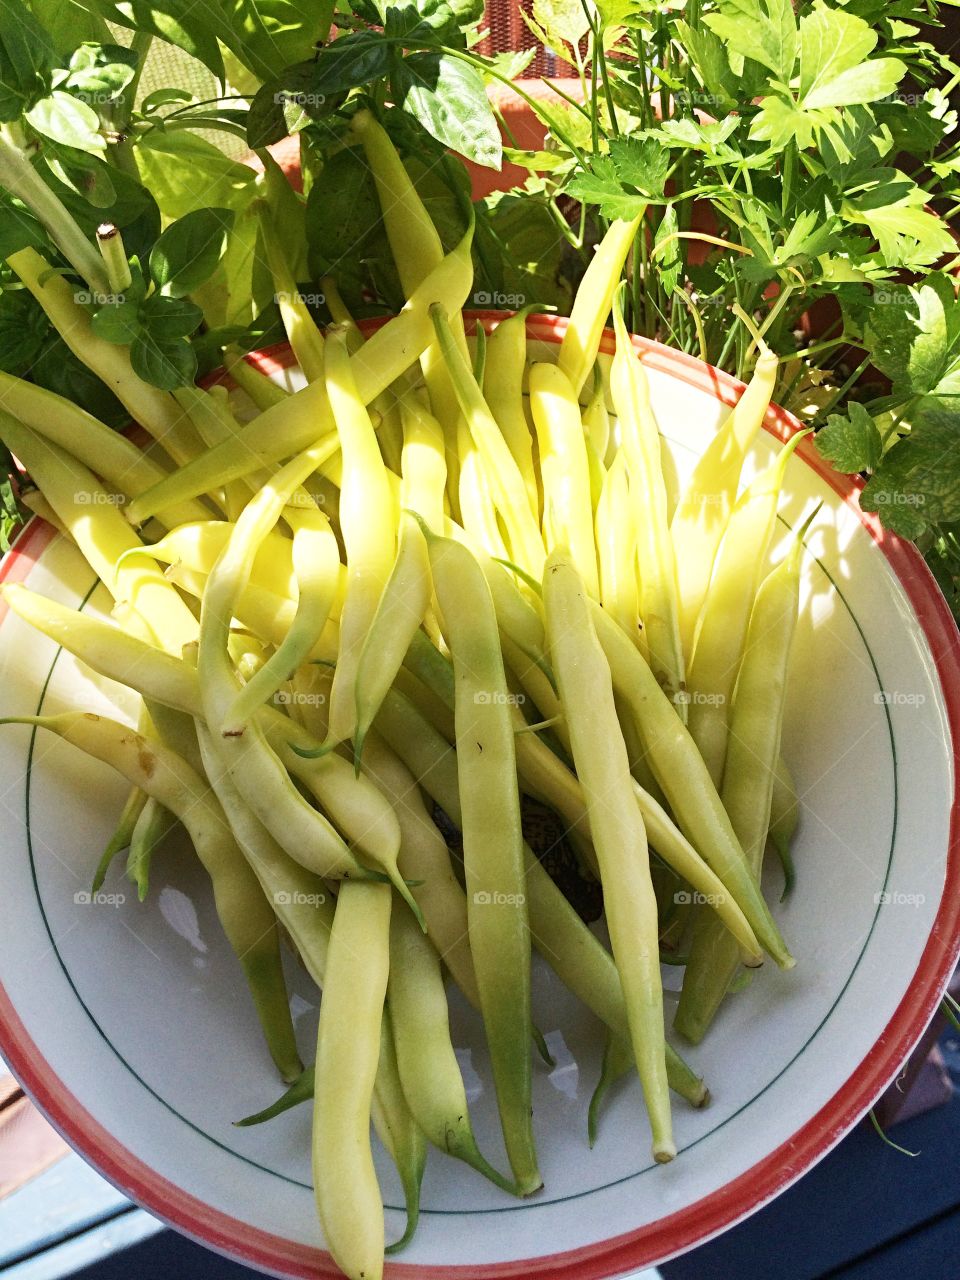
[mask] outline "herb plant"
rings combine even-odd
[[[277,228],[305,305],[327,320],[322,281],[330,278],[356,315],[392,311],[402,300],[371,178],[348,127],[355,111],[369,106],[388,129],[449,248],[467,225],[471,195],[466,162],[496,169],[507,159],[530,172],[523,186],[475,202],[477,303],[503,298],[564,308],[609,218],[644,214],[626,274],[630,326],[744,376],[750,372],[754,342],[732,308],[750,313],[783,364],[777,398],[820,428],[819,449],[837,468],[869,477],[861,502],[889,528],[920,542],[953,604],[960,602],[960,473],[954,449],[960,332],[953,277],[960,155],[952,97],[960,70],[936,45],[943,5],[930,0],[673,0],[536,0],[526,22],[569,74],[552,95],[530,94],[522,75],[534,52],[481,55],[482,9],[478,0],[345,0],[317,5],[298,0],[232,0],[214,10],[177,1],[19,0],[0,38],[0,259],[31,245],[86,298],[98,336],[126,346],[142,379],[171,390],[220,364],[224,345],[261,346],[283,333],[260,239],[264,216]],[[71,353],[11,271],[0,270],[0,368],[64,392],[114,426],[126,416],[112,395]],[[217,76],[224,96],[202,102],[175,84],[143,95],[139,80],[152,48],[172,43]],[[546,142],[535,152],[517,148],[486,90],[511,83],[545,125]],[[295,194],[265,148],[292,134],[299,138],[304,197]],[[116,227],[122,252],[109,278],[92,244],[96,228]],[[260,175],[236,158],[246,146],[261,160]]]

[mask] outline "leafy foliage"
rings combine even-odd
[[[218,362],[225,341],[252,346],[278,334],[272,282],[258,247],[259,217],[268,208],[305,298],[325,318],[320,280],[330,274],[357,315],[393,310],[403,302],[372,183],[349,126],[359,105],[371,108],[391,134],[448,247],[463,230],[471,188],[462,160],[497,169],[505,158],[527,169],[527,182],[476,204],[475,262],[477,295],[564,306],[609,219],[643,217],[625,291],[631,326],[746,376],[752,357],[751,336],[730,310],[734,301],[754,316],[787,368],[780,398],[811,411],[823,457],[868,479],[862,500],[889,528],[921,540],[941,581],[960,599],[960,469],[957,458],[960,323],[951,270],[958,252],[948,225],[960,208],[960,146],[948,91],[960,70],[934,43],[939,5],[932,0],[695,0],[681,5],[645,0],[534,0],[527,26],[584,83],[584,103],[534,97],[548,137],[536,151],[505,146],[486,89],[522,73],[534,51],[485,58],[476,52],[482,0],[226,0],[216,7],[181,0],[24,0],[21,19],[0,33],[0,120],[84,237],[106,221],[119,228],[134,277],[124,296],[91,304],[92,323],[103,339],[128,346],[137,372],[158,387],[175,388]],[[26,292],[0,277],[2,366],[63,389],[112,422],[123,417],[108,391],[76,363]],[[244,94],[202,102],[177,85],[135,99],[146,38],[180,47]],[[0,199],[0,258],[30,245],[72,279],[72,269],[37,217],[16,198]],[[299,137],[306,198],[279,181],[262,149],[292,134]],[[218,129],[259,150],[268,170],[261,176],[217,146]],[[827,311],[825,336],[807,336],[810,316]]]

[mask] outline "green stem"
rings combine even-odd
[[[109,222],[98,227],[97,241],[108,276],[111,294],[122,295],[132,282],[132,278],[121,234],[118,228]]]
[[[845,396],[859,378],[863,371],[871,361],[868,355],[848,378],[837,392],[826,405],[821,408],[816,416],[824,421],[830,413]]]
[[[785,363],[794,359],[804,359],[843,344],[849,341],[844,334],[838,337],[816,343],[810,346],[791,353],[788,353],[781,357],[781,362]]]
[[[48,187],[28,159],[19,151],[0,137],[0,185],[25,204],[45,228],[63,255],[94,293],[109,293],[109,281],[100,255],[54,192]]]
[[[148,53],[154,39],[150,33],[139,31],[134,33],[130,46],[131,50],[137,54],[137,64],[133,77],[120,94],[114,112],[117,121],[115,138],[109,140],[107,158],[113,160],[118,168],[140,181],[140,175],[134,153],[133,142],[129,129],[134,110],[137,93]]]

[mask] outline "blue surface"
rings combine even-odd
[[[896,1126],[893,1135],[898,1143],[920,1153],[914,1160],[886,1147],[869,1126],[861,1125],[794,1187],[740,1226],[659,1269],[664,1280],[884,1280],[920,1277],[926,1280],[958,1280],[960,1268],[960,1097],[957,1091],[951,1104]],[[224,1260],[173,1232],[131,1204],[74,1156],[68,1156],[49,1172],[0,1203],[0,1271],[5,1280],[249,1280],[261,1273]],[[960,1039],[950,1034],[941,1043],[956,1085],[960,1086]]]

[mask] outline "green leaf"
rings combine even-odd
[[[645,209],[648,202],[645,197],[625,191],[617,173],[613,160],[609,156],[595,155],[592,159],[590,170],[575,174],[566,187],[566,193],[586,204],[598,204],[602,216],[609,219],[622,218],[630,221]]]
[[[465,5],[451,5],[445,0],[391,0],[384,8],[384,33],[389,38],[403,38],[407,45],[430,42],[449,44],[462,43],[461,27],[477,20],[482,14],[482,6],[472,3]]]
[[[287,65],[300,62],[310,57],[318,45],[329,38],[336,0],[220,0],[219,5],[205,8],[205,19],[210,29],[242,65],[260,81],[268,80],[281,72]]]
[[[170,391],[182,386],[191,384],[197,371],[197,357],[188,341],[181,339],[170,342],[159,342],[147,331],[141,329],[131,345],[130,350],[131,363],[138,376],[148,383],[161,389]]]
[[[563,45],[577,47],[590,28],[582,0],[533,0],[532,15],[534,21],[544,34],[547,47],[559,51],[562,57],[569,58],[569,52],[564,52]]]
[[[122,27],[158,36],[166,42],[184,50],[200,61],[223,83],[224,67],[217,36],[225,33],[224,16],[222,11],[195,4],[193,0],[84,0],[88,7],[110,22]]]
[[[190,90],[175,87],[155,89],[143,97],[139,104],[139,111],[146,116],[153,115],[161,106],[186,103],[194,100],[194,95]]]
[[[673,239],[667,246],[665,250],[658,254],[656,259],[662,288],[667,296],[671,295],[679,285],[683,264],[679,240]],[[654,242],[655,250],[678,231],[678,220],[675,204],[670,204],[665,207],[664,215],[657,229]]]
[[[160,214],[150,189],[130,175],[92,154],[63,147],[52,142],[46,144],[36,162],[41,175],[85,232],[93,236],[99,223],[111,222],[122,231],[128,255],[143,254],[159,233]]]
[[[417,52],[403,59],[394,76],[399,104],[411,115],[438,141],[473,162],[489,168],[500,169],[502,162],[502,143],[498,125],[487,98],[483,80],[475,69],[453,56]]]
[[[849,416],[830,415],[826,426],[814,437],[818,452],[840,472],[849,473],[875,470],[880,460],[882,449],[882,438],[872,418],[863,405],[852,400],[849,404]]]
[[[190,293],[212,275],[226,248],[227,238],[235,216],[232,210],[225,208],[202,208],[185,215],[169,226],[156,241],[149,258],[150,273],[157,285],[165,294],[176,297]]]
[[[855,178],[876,168],[893,147],[893,139],[889,127],[879,122],[871,108],[864,105],[856,105],[838,114],[839,118],[824,125],[819,135],[820,158],[826,175],[840,191],[852,185]]]
[[[144,134],[137,142],[137,157],[141,167],[144,186],[153,194],[165,217],[178,218],[189,212],[210,206],[240,209],[245,208],[254,194],[257,175],[251,168],[229,157],[203,138],[187,130],[155,129]]]
[[[800,67],[799,98],[808,105],[818,105],[809,99],[836,81],[837,77],[865,61],[877,44],[877,34],[860,18],[836,9],[828,9],[821,4],[815,4],[812,12],[801,19],[799,27],[800,39]],[[819,105],[840,105],[830,102],[825,102]]]
[[[619,137],[610,140],[609,151],[617,176],[622,182],[632,185],[648,196],[655,198],[662,196],[671,161],[670,152],[654,138]]]
[[[110,41],[111,33],[103,20],[80,0],[30,0],[29,6],[33,16],[47,34],[60,59],[64,60],[85,42]]]
[[[921,395],[935,394],[943,381],[954,374],[960,366],[960,311],[954,298],[952,280],[942,275],[931,275],[921,287],[913,288],[899,285],[881,286],[876,290],[865,334],[865,342],[874,365],[891,380],[900,395],[906,399]]]
[[[158,343],[164,344],[173,340],[190,336],[203,321],[203,312],[199,306],[187,299],[154,294],[144,300],[139,309],[139,319],[141,324]]]
[[[0,121],[15,121],[37,101],[49,92],[51,85],[50,71],[56,60],[55,50],[46,32],[23,4],[7,14],[0,36]]]
[[[69,74],[61,86],[80,98],[91,98],[102,104],[107,103],[118,96],[134,78],[139,60],[136,52],[123,46],[85,43],[74,52],[69,61]]]
[[[130,414],[118,400],[110,389],[75,356],[56,332],[50,329],[42,349],[30,370],[31,380],[80,406],[111,427],[122,428],[130,423]]]
[[[308,245],[308,265],[311,278],[316,280],[327,274],[333,275],[348,306],[355,308],[370,293],[372,280],[377,280],[377,293],[389,289],[391,304],[402,305],[403,296],[383,229],[379,203],[372,176],[359,148],[346,147],[325,157],[321,172],[310,188],[306,206],[306,230]]]
[[[922,207],[927,198],[925,193],[902,174],[897,174],[894,178],[876,185],[866,193],[844,201],[840,211],[848,221],[865,224],[876,238],[884,265],[888,267],[915,267],[931,265],[945,254],[955,250],[956,245],[947,227],[938,216]]]
[[[721,0],[718,13],[707,14],[702,20],[740,56],[760,63],[782,82],[787,83],[793,75],[798,45],[797,26],[790,0]]]
[[[339,99],[318,92],[314,87],[316,64],[312,61],[287,68],[280,76],[270,80],[258,91],[252,101],[246,122],[247,143],[253,149],[271,145],[300,131],[327,108],[332,109]]]
[[[26,115],[27,122],[39,133],[65,146],[96,154],[106,148],[106,142],[99,132],[100,120],[96,112],[86,103],[66,92],[55,89],[51,95],[39,101]]]
[[[957,521],[960,517],[960,467],[951,464],[956,455],[960,414],[953,413],[951,420],[925,423],[914,427],[906,438],[899,441],[885,454],[881,464],[861,495],[861,505],[864,510],[879,513],[883,525],[908,538],[916,538],[930,525]]]
[[[94,334],[105,341],[119,345],[128,345],[133,342],[141,326],[138,315],[138,303],[132,299],[125,299],[120,301],[107,303],[99,307],[92,316],[91,323]]]
[[[0,262],[4,261],[12,254],[26,247],[44,249],[46,241],[43,229],[31,213],[8,197],[0,197]]]
[[[523,74],[537,55],[537,50],[534,45],[526,49],[501,51],[488,59],[489,64],[503,76],[511,80],[523,78]]]
[[[869,61],[860,66],[850,68],[830,82],[819,86],[803,99],[804,108],[810,110],[829,107],[838,107],[873,102],[884,98],[891,94],[906,73],[906,65],[898,59],[882,58]]]
[[[572,293],[569,281],[564,278],[565,242],[557,233],[547,198],[543,195],[525,191],[520,193],[494,192],[477,206],[478,235],[482,236],[487,252],[478,257],[475,284],[475,305],[502,306],[512,309],[532,303],[556,306],[566,314],[569,309]],[[489,276],[486,269],[492,265],[495,271]],[[484,291],[488,296],[487,301],[480,300]]]
[[[773,149],[781,151],[794,141],[800,150],[805,150],[812,145],[815,125],[827,123],[830,117],[802,110],[793,100],[775,96],[769,96],[762,99],[759,112],[752,122],[750,128],[751,139],[768,142]]]
[[[690,105],[708,110],[715,106],[728,110],[739,104],[743,94],[742,81],[732,73],[722,40],[707,27],[694,27],[682,20],[676,20],[676,28],[706,92],[703,96],[696,95]]]
[[[41,351],[50,331],[50,325],[45,315],[28,290],[6,287],[0,293],[0,370],[20,376],[28,373]]]
[[[739,117],[732,115],[719,122],[702,123],[688,118],[664,121],[657,129],[648,131],[648,137],[662,139],[669,145],[710,153],[722,151],[726,142],[739,128],[741,121]],[[730,158],[737,159],[736,153],[728,148],[726,150]]]
[[[309,87],[304,86],[304,91],[316,95],[334,95],[364,85],[385,75],[391,65],[392,45],[376,32],[359,31],[339,37],[318,51]]]

